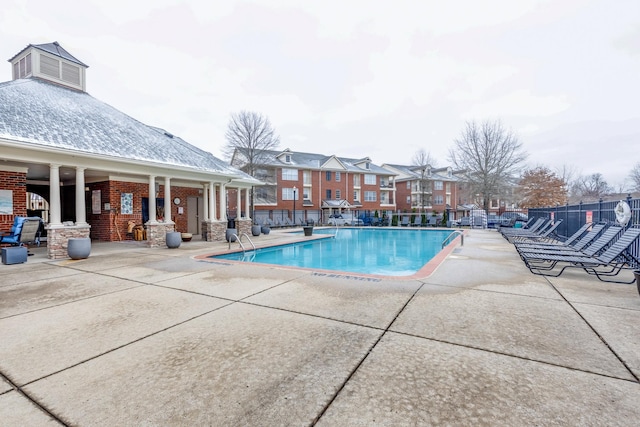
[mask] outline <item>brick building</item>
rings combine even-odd
[[[0,231],[8,231],[15,216],[38,215],[45,219],[49,257],[56,258],[67,256],[62,250],[68,238],[80,236],[109,241],[131,239],[127,224],[131,222],[146,226],[150,246],[163,245],[166,231],[180,231],[201,234],[209,240],[224,239],[227,222],[227,189],[249,194],[249,189],[259,181],[163,129],[146,125],[90,96],[86,91],[86,65],[55,42],[27,46],[10,60],[14,79],[0,84]],[[251,218],[242,218],[237,208],[239,227],[250,227]]]
[[[256,170],[256,178],[265,184],[254,189],[254,215],[257,223],[262,223],[268,218],[274,221],[288,220],[299,224],[304,221],[311,219],[317,222],[326,223],[330,214],[372,215],[376,210],[380,216],[384,213],[392,213],[396,208],[394,173],[375,164],[367,157],[356,159],[313,153],[302,153],[286,149],[282,151],[269,150],[260,154],[261,161]],[[242,150],[236,148],[230,164],[242,170],[247,166],[245,157]]]
[[[414,212],[440,215],[447,211],[450,219],[456,219],[457,207],[460,202],[458,192],[463,181],[461,173],[456,173],[449,167],[436,168],[417,166],[411,166],[392,164],[383,164],[382,167],[396,174],[395,183],[397,197],[396,201],[397,209],[401,212]]]

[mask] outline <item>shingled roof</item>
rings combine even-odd
[[[0,138],[20,144],[26,144],[94,155],[171,165],[194,170],[227,175],[231,178],[255,180],[248,175],[214,156],[159,128],[146,125],[86,93],[65,88],[37,79],[19,79],[0,84]]]

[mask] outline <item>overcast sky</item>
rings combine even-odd
[[[422,148],[436,158],[439,166],[448,165],[448,152],[467,121],[499,120],[518,135],[529,155],[528,165],[546,165],[553,169],[568,166],[578,174],[602,173],[609,183],[619,188],[635,163],[640,162],[640,0],[541,0],[387,1],[211,0],[194,1],[160,0],[138,2],[133,0],[81,1],[5,0],[0,8],[0,54],[7,60],[27,45],[56,41],[90,67],[87,72],[87,92],[148,125],[160,126],[221,158],[230,113],[248,109],[268,116],[281,138],[280,148],[358,158],[368,156],[376,163],[410,164],[413,153]],[[0,81],[11,80],[11,68],[7,62]]]

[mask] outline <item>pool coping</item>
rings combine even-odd
[[[314,268],[292,266],[254,262],[248,263],[244,261],[212,259],[211,257],[215,256],[242,252],[241,248],[211,252],[193,256],[192,258],[198,261],[236,265],[246,264],[291,270],[304,271],[317,273],[323,275],[333,275],[341,277],[347,277],[369,279],[390,280],[408,280],[425,279],[435,272],[447,257],[456,249],[458,242],[463,243],[463,236],[468,235],[468,230],[455,229],[451,232],[458,231],[462,232],[454,238],[432,258],[412,275],[401,276],[372,274]],[[313,235],[311,236],[301,236],[285,242],[274,242],[255,246],[256,249],[261,249],[274,247],[317,240],[332,238],[332,235]],[[350,228],[360,228],[358,227],[347,227]]]

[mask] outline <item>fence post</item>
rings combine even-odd
[[[601,197],[598,202],[598,220],[601,221],[602,221],[602,206],[603,200]]]

